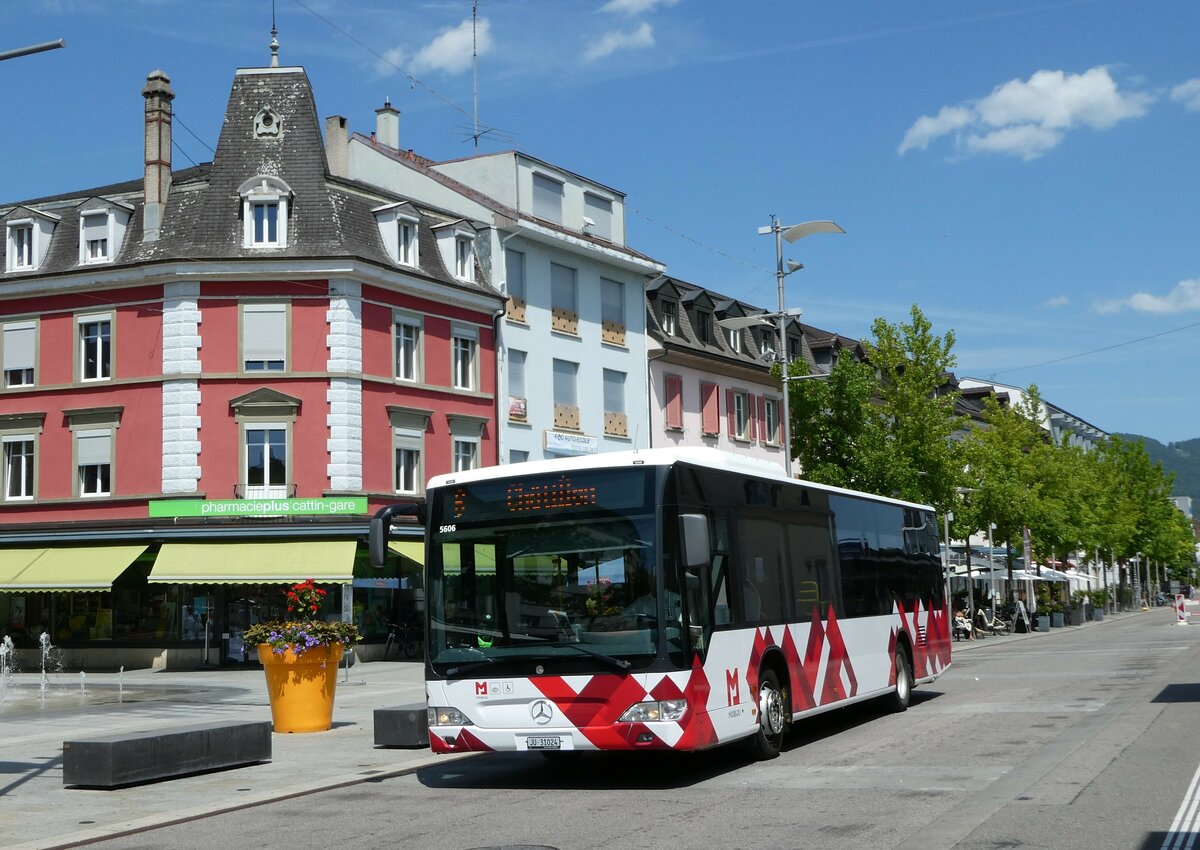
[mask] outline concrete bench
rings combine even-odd
[[[374,745],[381,747],[423,748],[429,746],[428,722],[426,705],[424,703],[374,709]]]
[[[63,785],[108,788],[175,777],[210,770],[244,765],[270,760],[272,748],[272,723],[268,721],[216,722],[66,741],[63,745]]]

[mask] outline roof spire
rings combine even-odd
[[[275,0],[272,0],[272,24],[270,48],[271,52],[271,58],[270,67],[274,68],[279,66],[279,59],[278,55],[279,43],[277,35],[275,16]]]

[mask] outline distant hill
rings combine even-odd
[[[1120,434],[1121,438],[1133,441],[1142,440],[1151,461],[1160,462],[1166,471],[1175,473],[1174,496],[1190,496],[1193,500],[1195,510],[1200,504],[1200,438],[1165,445],[1151,438],[1129,434]]]

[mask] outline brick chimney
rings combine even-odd
[[[376,126],[375,139],[378,143],[393,149],[399,149],[399,120],[400,112],[390,105],[390,100],[386,97],[384,106],[376,110]]]
[[[168,76],[161,70],[155,70],[149,74],[142,94],[145,99],[144,156],[144,192],[143,241],[158,241],[164,209],[171,187],[172,120],[172,103],[174,96]]]
[[[338,114],[325,118],[325,137],[324,141],[329,175],[340,177],[348,177],[347,153],[349,132],[346,118]]]

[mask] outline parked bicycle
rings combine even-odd
[[[995,635],[1007,635],[1012,633],[1013,627],[1011,621],[1006,619],[998,612],[990,620],[987,609],[979,608],[976,615],[976,626],[979,631],[983,633]]]
[[[384,659],[388,658],[394,645],[398,654],[402,652],[405,658],[415,658],[421,653],[422,645],[422,635],[420,623],[405,619],[404,623],[388,622],[389,633],[386,641]]]

